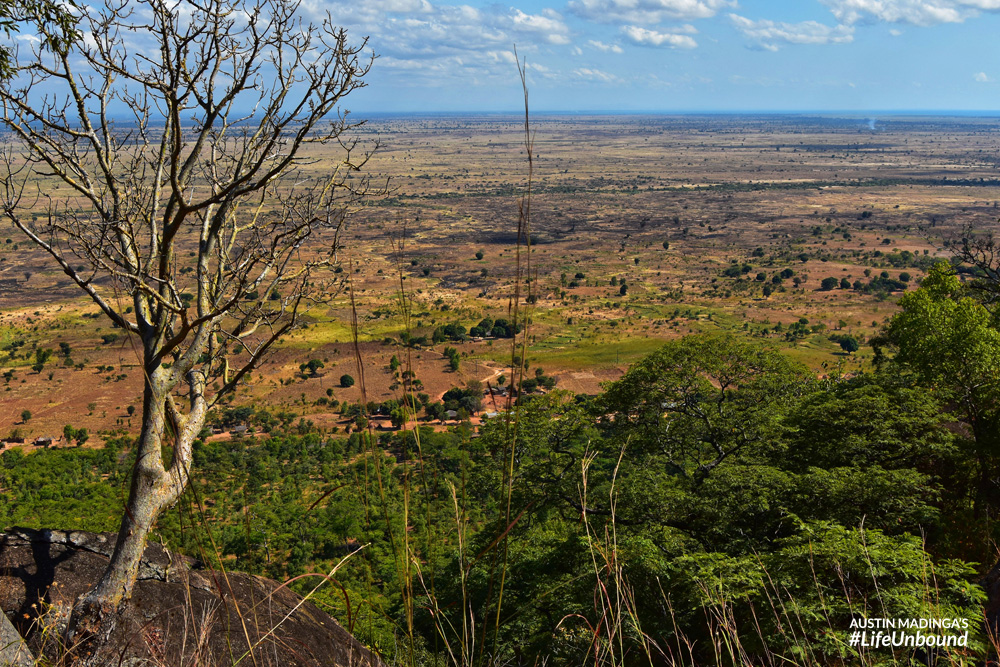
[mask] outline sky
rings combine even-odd
[[[507,0],[503,2],[431,0],[304,0],[303,11],[317,18],[328,13],[358,39],[365,37],[377,57],[365,90],[353,95],[352,106],[361,112],[516,111],[522,103],[513,47],[527,63],[531,104],[533,112],[642,111],[674,112],[779,111],[845,111],[863,113],[893,111],[1000,111],[1000,0]]]

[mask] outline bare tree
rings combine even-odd
[[[376,146],[358,147],[354,124],[338,106],[345,96],[363,86],[372,60],[327,19],[316,25],[303,23],[294,0],[257,0],[251,7],[238,0],[114,0],[100,7],[83,7],[73,27],[39,17],[30,27],[41,38],[29,52],[14,53],[12,76],[0,86],[5,142],[0,168],[0,204],[4,215],[65,272],[134,343],[144,371],[142,423],[129,497],[112,559],[100,582],[77,603],[69,628],[79,637],[103,632],[132,592],[147,536],[159,514],[175,502],[188,483],[194,442],[212,405],[239,385],[274,344],[294,327],[306,306],[335,292],[334,272],[324,270],[336,262],[341,227],[350,207],[373,191],[359,172]]]
[[[961,239],[953,239],[947,244],[954,256],[974,270],[974,279],[967,284],[993,314],[997,314],[1000,307],[1000,240],[992,230],[982,231],[970,226],[964,229]]]

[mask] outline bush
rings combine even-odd
[[[339,382],[341,387],[347,388],[352,386],[355,384],[355,380],[352,376],[348,374],[343,374],[340,378]]]

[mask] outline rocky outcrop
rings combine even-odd
[[[132,600],[103,651],[121,665],[168,665],[172,667],[203,667],[241,664],[268,667],[380,667],[384,664],[325,612],[273,580],[241,573],[208,571],[195,562],[150,543],[145,552]],[[99,579],[114,548],[115,534],[66,531],[14,529],[0,535],[0,607],[33,652],[55,660],[67,649],[59,641],[75,600]]]

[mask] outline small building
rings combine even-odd
[[[34,442],[34,446],[45,447],[50,447],[54,443],[54,439],[49,436],[42,436],[37,438]]]

